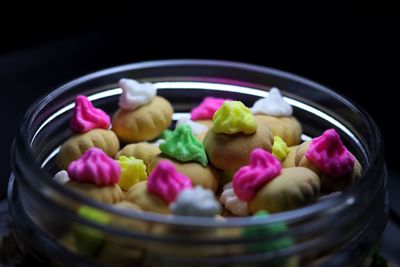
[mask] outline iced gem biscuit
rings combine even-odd
[[[127,196],[127,200],[137,205],[145,211],[155,212],[168,214],[170,213],[169,204],[175,201],[180,192],[181,191],[186,188],[192,188],[192,183],[190,179],[177,171],[172,163],[168,160],[164,160],[159,162],[149,176],[147,181],[139,182],[129,189]]]
[[[223,186],[223,191],[220,197],[220,202],[224,205],[225,209],[232,213],[233,215],[240,216],[247,216],[249,215],[249,211],[248,207],[247,202],[238,198],[234,191],[232,187],[232,183],[228,183]]]
[[[107,129],[110,127],[110,118],[105,112],[100,109],[94,108],[92,104],[88,98],[82,95],[76,97],[75,103],[74,114],[70,124],[70,129],[76,133],[82,133],[90,131],[90,130],[98,128]]]
[[[147,180],[147,176],[146,167],[142,160],[138,159],[136,159],[132,156],[128,157],[124,156],[120,156],[118,160],[119,163],[121,167],[121,172],[119,184],[122,189],[126,191],[128,190],[134,185],[140,181],[142,181]]]
[[[169,159],[178,171],[189,177],[192,181],[194,185],[198,185],[216,191],[218,186],[219,174],[210,166],[208,166],[208,162],[203,145],[193,136],[191,128],[189,125],[178,125],[177,127],[164,143],[160,144],[160,150],[164,153],[155,156],[149,166],[149,173],[151,173],[154,167],[163,159]]]
[[[121,169],[118,162],[108,157],[100,148],[90,148],[77,160],[72,162],[69,166],[67,171],[70,181],[66,182],[65,186],[78,192],[79,193],[102,202],[109,203],[115,203],[121,201],[123,198],[123,193],[118,184],[120,177]]]
[[[250,152],[256,148],[261,148],[270,151],[272,150],[273,138],[272,132],[266,123],[263,123],[252,115],[248,108],[238,101],[226,101],[214,115],[214,125],[207,133],[203,143],[209,159],[213,166],[224,171],[235,171],[248,163]]]
[[[97,147],[102,149],[108,156],[113,157],[117,152],[119,148],[119,141],[115,133],[109,130],[110,124],[110,119],[106,113],[99,109],[93,107],[90,101],[84,96],[80,95],[76,97],[72,119],[70,124],[71,130],[75,132],[76,134],[70,137],[61,147],[57,157],[57,164],[60,169],[66,169],[70,163],[78,158],[91,147]]]
[[[175,216],[176,215],[196,216],[203,217],[212,217],[220,213],[221,207],[218,201],[215,199],[214,192],[208,189],[205,189],[200,186],[196,186],[195,188],[187,188],[182,190],[178,195],[175,201],[170,204],[170,208]]]
[[[182,125],[178,125],[173,132],[164,143],[160,144],[159,149],[160,147],[161,152],[170,157],[178,160],[183,162],[187,162],[194,161],[200,163],[203,167],[207,166],[208,162],[206,154],[203,145],[193,136],[191,126],[184,124]]]
[[[123,91],[119,101],[120,109],[113,115],[113,124],[112,128],[122,142],[129,143],[145,141],[151,140],[160,135],[171,124],[173,112],[173,109],[170,103],[164,98],[156,96],[156,89],[153,85],[148,83],[142,84],[130,79],[121,79],[119,84]]]
[[[163,154],[158,154],[160,155],[155,156],[149,165],[148,169],[148,173],[151,173],[153,169],[157,166],[158,162],[165,160],[169,160],[176,167],[177,171],[185,175],[191,179],[194,186],[198,185],[211,190],[215,192],[217,190],[220,177],[219,173],[211,166],[204,167],[200,164],[196,162],[182,162],[178,160],[169,157]]]
[[[281,165],[279,161],[270,153],[262,149],[257,148],[252,151],[250,155],[250,165],[242,167],[236,172],[233,178],[233,188],[237,196],[241,199],[245,201],[251,200],[260,188],[269,182],[280,174],[281,170]]]
[[[328,193],[336,191],[341,191],[353,184],[361,177],[362,169],[360,164],[357,160],[347,149],[343,144],[337,132],[333,128],[325,131],[322,135],[300,145],[292,154],[295,153],[294,166],[299,166],[311,169],[312,170],[317,173],[321,181],[321,191],[324,193]]]
[[[282,169],[279,161],[270,153],[261,149],[255,149],[250,156],[250,164],[239,169],[233,177],[233,188],[237,196],[242,200],[248,202],[248,206],[251,213],[255,213],[261,210],[266,210],[270,212],[279,212],[297,208],[310,203],[317,199],[320,187],[319,177],[313,172],[305,168],[294,168]]]
[[[300,144],[301,140],[302,129],[300,124],[296,118],[292,116],[293,109],[292,109],[291,105],[284,100],[280,92],[277,88],[272,88],[269,93],[269,95],[265,98],[260,99],[255,102],[251,110],[254,114],[268,124],[271,129],[274,136],[279,136],[286,142],[288,146],[291,146]]]
[[[137,159],[142,159],[144,163],[147,167],[151,161],[156,155],[160,153],[159,147],[147,142],[139,142],[141,143],[136,143],[127,145],[116,154],[115,158],[117,159],[121,156],[127,156],[127,157],[131,156]]]

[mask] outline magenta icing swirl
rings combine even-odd
[[[97,148],[90,148],[77,160],[73,161],[68,167],[67,171],[70,178],[70,180],[82,183],[89,183],[94,184],[98,186],[102,186],[113,185],[118,183],[120,179],[121,168],[118,162],[111,158],[106,155],[101,149]]]
[[[254,198],[255,195],[260,188],[280,174],[281,170],[281,164],[271,153],[260,148],[256,148],[251,152],[250,157],[250,164],[246,166],[240,168],[235,174],[233,178],[233,188],[236,195],[241,199],[245,201],[249,201]]]
[[[173,202],[181,191],[186,188],[192,188],[192,181],[186,176],[178,172],[175,167],[170,161],[166,160],[161,160],[153,170],[148,178],[147,184],[147,188],[149,192],[153,193],[160,197],[164,200],[169,203]]]
[[[218,98],[210,97],[206,97],[200,104],[200,105],[196,107],[191,110],[191,119],[193,120],[212,119],[214,115],[214,114],[222,105],[225,101],[231,101],[231,99]]]
[[[90,101],[87,97],[82,95],[78,95],[75,100],[75,106],[73,116],[70,125],[71,130],[78,133],[84,133],[96,128],[100,128],[107,129],[110,127],[110,117],[102,110],[94,107]]]
[[[338,133],[334,129],[330,129],[325,131],[322,135],[313,139],[310,144],[306,152],[306,158],[311,162],[322,172],[331,176],[336,177],[342,176],[348,174],[353,170],[354,166],[355,160],[353,156],[347,149],[343,144]]]

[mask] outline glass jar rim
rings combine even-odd
[[[357,193],[368,188],[373,181],[373,167],[382,166],[377,162],[383,162],[382,156],[382,141],[380,131],[370,116],[361,108],[356,106],[350,101],[344,97],[324,86],[300,76],[276,69],[251,64],[228,61],[197,59],[179,59],[175,60],[168,60],[148,61],[112,67],[83,76],[61,86],[42,98],[40,98],[30,106],[25,115],[14,142],[12,156],[14,160],[17,153],[24,157],[25,164],[29,171],[30,179],[22,175],[18,175],[33,191],[40,194],[39,190],[52,190],[68,198],[76,199],[82,204],[112,214],[129,218],[168,224],[210,227],[216,226],[221,227],[230,227],[256,225],[271,223],[295,221],[300,218],[312,217],[344,204],[350,204]],[[369,130],[373,145],[370,149],[370,163],[364,171],[363,176],[358,183],[347,190],[342,194],[298,209],[272,214],[267,217],[253,220],[249,217],[230,218],[222,223],[211,218],[184,216],[168,216],[147,212],[138,213],[125,209],[116,209],[110,206],[85,197],[54,182],[50,182],[45,176],[31,149],[31,141],[26,134],[31,121],[38,112],[42,108],[54,97],[60,95],[71,88],[84,82],[122,71],[160,67],[185,66],[206,66],[233,68],[273,75],[307,85],[338,99],[359,112]],[[12,161],[14,173],[18,170],[17,161]],[[41,186],[34,186],[31,181],[40,182]]]

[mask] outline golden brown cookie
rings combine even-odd
[[[294,167],[296,166],[295,161],[297,149],[300,146],[296,145],[298,146],[293,146],[289,147],[289,152],[286,157],[282,163],[282,168]]]
[[[213,166],[222,170],[235,171],[241,167],[248,164],[249,156],[252,150],[256,148],[261,148],[270,152],[271,152],[273,143],[273,135],[268,125],[256,117],[257,125],[257,131],[253,134],[246,134],[242,133],[232,134],[218,134],[213,131],[213,128],[209,129],[203,142],[208,157]]]
[[[159,136],[164,130],[170,126],[172,119],[173,109],[170,103],[164,98],[156,95],[151,102],[134,110],[124,110],[120,109],[114,114],[112,122],[112,130],[115,132],[122,142],[129,143],[147,141]]]
[[[266,210],[272,213],[285,211],[295,209],[314,202],[318,197],[320,189],[320,179],[314,172],[306,168],[300,167],[283,168],[280,175],[276,177],[270,182],[265,185],[259,190],[255,196],[248,204],[249,209],[251,213],[254,213],[261,210]]]
[[[148,174],[150,174],[160,160],[166,159],[171,161],[175,166],[177,171],[185,175],[191,179],[194,186],[199,185],[205,188],[209,188],[215,192],[218,187],[219,178],[219,174],[214,168],[210,166],[204,167],[200,164],[196,162],[182,162],[168,157],[162,154],[158,154],[160,155],[155,156],[151,162],[148,168]]]
[[[151,144],[147,142],[141,142],[139,143],[129,144],[127,145],[123,148],[116,154],[115,159],[118,159],[120,155],[121,156],[128,156],[126,157],[132,156],[143,161],[147,167],[153,158],[153,157],[160,153],[159,147],[155,145]]]
[[[124,199],[124,194],[118,184],[107,186],[100,187],[96,185],[87,183],[81,183],[73,181],[69,181],[64,184],[67,188],[71,189],[85,196],[96,200],[104,203],[113,204],[120,202]]]
[[[292,146],[299,145],[301,142],[302,128],[300,122],[296,118],[292,116],[288,117],[277,117],[265,115],[258,114],[254,116],[260,119],[268,124],[274,136],[276,135],[280,137],[285,141],[288,146]]]
[[[311,142],[312,141],[307,141],[309,142],[305,142],[298,147],[296,151],[295,162],[296,166],[308,168],[316,173],[319,177],[321,181],[321,193],[329,193],[338,191],[342,191],[349,186],[357,182],[360,178],[362,174],[362,169],[361,165],[357,159],[353,156],[355,160],[354,165],[353,171],[345,175],[338,177],[333,177],[322,172],[312,163],[305,157],[306,152]]]
[[[166,214],[170,214],[169,204],[156,195],[147,191],[147,181],[142,181],[132,186],[126,194],[126,200],[131,202],[136,205],[140,207],[142,210],[152,212]]]
[[[89,148],[96,147],[101,149],[109,156],[113,158],[119,149],[119,141],[115,133],[109,130],[99,129],[94,129],[82,134],[76,134],[70,137],[61,147],[57,157],[57,166],[62,170],[67,169],[68,165],[73,161],[81,157]]]

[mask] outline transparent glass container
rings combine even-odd
[[[378,128],[366,112],[335,92],[319,84],[295,75],[269,68],[233,62],[206,60],[166,60],[131,64],[108,69],[84,76],[59,87],[33,104],[28,110],[15,139],[12,155],[13,172],[9,184],[8,197],[10,209],[15,222],[18,244],[29,257],[45,264],[72,266],[250,266],[357,266],[365,260],[378,243],[387,221],[386,173],[383,156],[381,136]],[[328,128],[335,128],[340,134],[344,143],[363,165],[363,177],[357,184],[347,189],[344,193],[302,208],[255,219],[248,217],[219,220],[208,218],[169,216],[116,208],[84,197],[51,180],[56,171],[55,156],[61,144],[72,135],[69,127],[75,95],[82,94],[88,96],[94,104],[111,114],[117,110],[120,91],[117,81],[121,78],[128,78],[155,83],[159,94],[171,102],[175,111],[174,120],[185,115],[206,96],[212,96],[237,99],[250,106],[258,99],[267,95],[272,86],[278,87],[294,109],[294,114],[303,125],[304,140],[320,134]],[[105,225],[81,216],[77,212],[83,205],[107,216],[108,221]],[[84,242],[96,242],[96,250],[83,252],[76,247],[88,245]],[[267,230],[278,225],[285,226],[277,234]],[[290,240],[289,245],[274,246],[282,240]],[[78,239],[76,234],[85,231],[85,240]]]

